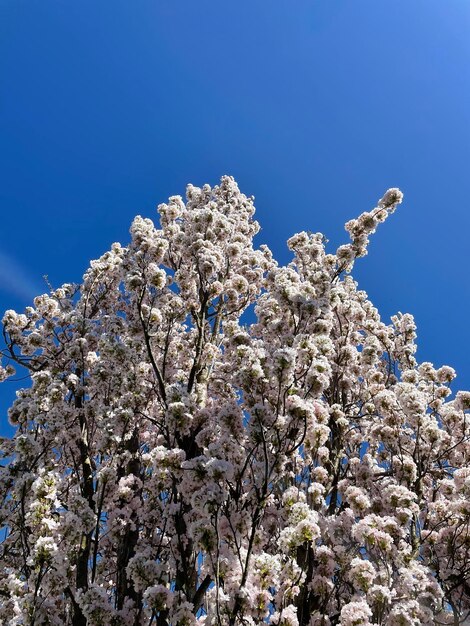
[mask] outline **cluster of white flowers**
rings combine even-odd
[[[0,467],[2,538],[0,545],[0,623],[15,626],[253,626],[263,624],[282,626],[399,626],[462,623],[470,608],[470,392],[451,393],[454,369],[416,362],[416,326],[411,315],[398,313],[387,325],[350,274],[356,259],[366,254],[369,237],[403,199],[397,188],[388,191],[373,210],[346,224],[352,242],[329,254],[322,234],[302,232],[288,239],[293,261],[279,267],[266,246],[254,247],[253,239],[259,230],[252,200],[241,193],[233,179],[225,176],[217,187],[188,187],[185,201],[177,195],[158,207],[161,227],[139,216],[132,222],[130,246],[115,244],[87,270],[81,285],[68,285],[40,297],[22,313],[6,311],[3,321],[6,343],[0,368],[0,382],[12,375],[16,365],[31,370],[32,387],[20,390],[8,414],[16,435],[2,441],[4,460]]]

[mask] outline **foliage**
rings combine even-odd
[[[186,204],[178,195],[159,207],[161,229],[139,216],[132,222],[130,246],[115,245],[86,271],[81,285],[66,285],[38,298],[22,315],[8,310],[3,318],[5,346],[1,378],[12,375],[14,361],[30,370],[32,387],[20,390],[8,414],[17,434],[3,441],[5,462],[0,476],[4,538],[0,545],[0,622],[8,625],[145,626],[235,625],[328,626],[459,624],[470,608],[470,535],[469,392],[459,392],[450,400],[453,369],[416,363],[414,318],[399,314],[387,325],[349,274],[356,259],[367,254],[368,237],[403,199],[398,189],[389,190],[374,209],[345,225],[352,242],[327,255],[322,235],[302,232],[287,241],[294,260],[280,268],[266,246],[252,247],[258,229],[252,200],[240,193],[233,179],[225,176],[216,188],[188,186]],[[242,315],[254,304],[254,323],[244,325]]]

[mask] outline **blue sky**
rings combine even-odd
[[[21,309],[38,293],[46,291],[43,274],[55,285],[80,279],[90,260],[99,256],[115,241],[127,242],[129,224],[136,213],[155,218],[155,205],[173,194],[183,194],[186,182],[215,184],[223,173],[233,174],[244,192],[256,197],[257,215],[263,229],[258,241],[267,243],[283,263],[289,259],[284,240],[299,230],[323,231],[333,247],[346,240],[343,223],[370,208],[388,187],[400,186],[406,201],[374,237],[368,257],[359,262],[354,275],[386,319],[399,310],[414,313],[418,324],[419,359],[455,366],[459,375],[457,387],[470,388],[468,309],[470,302],[468,273],[470,118],[470,5],[468,0],[246,0],[235,2],[210,0],[0,0],[0,189],[2,238],[0,244],[0,309]],[[0,387],[0,408],[10,404],[13,382]]]

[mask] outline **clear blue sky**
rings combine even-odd
[[[370,208],[388,187],[400,186],[406,201],[374,237],[368,257],[359,263],[354,274],[386,319],[398,310],[414,313],[418,324],[420,359],[453,365],[459,373],[458,387],[470,388],[468,246],[470,226],[469,196],[470,148],[470,6],[469,0],[241,0],[237,2],[207,0],[0,0],[0,176],[1,180],[0,309],[22,309],[35,294],[46,291],[41,275],[47,274],[54,285],[79,280],[90,259],[100,256],[114,241],[127,242],[129,224],[136,213],[155,218],[155,204],[184,191],[186,182],[215,184],[224,172],[234,175],[244,193],[256,195],[257,216],[263,227],[259,242],[266,241],[281,261],[288,261],[285,239],[301,229],[324,232],[333,247],[346,239],[343,222]],[[0,387],[0,408],[11,402],[13,383]]]

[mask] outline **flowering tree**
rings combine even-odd
[[[388,190],[375,209],[345,224],[352,242],[327,255],[322,235],[302,232],[287,241],[294,258],[286,267],[277,266],[267,246],[253,247],[257,227],[252,200],[240,193],[233,179],[225,176],[217,188],[188,186],[186,204],[178,196],[159,206],[161,228],[138,216],[133,222],[129,247],[116,244],[87,270],[81,285],[69,284],[40,297],[22,315],[8,310],[3,318],[5,345],[1,378],[12,375],[14,362],[29,370],[33,385],[18,392],[8,418],[17,429],[13,439],[3,439],[4,463],[1,470],[0,621],[4,625],[141,626],[243,625],[328,626],[463,624],[470,607],[470,393],[461,392],[449,399],[454,370],[415,362],[415,326],[411,315],[397,314],[389,325],[382,322],[377,311],[349,275],[356,259],[367,254],[368,237],[395,209],[403,197],[397,188]],[[243,313],[253,304],[255,323],[244,324]]]

